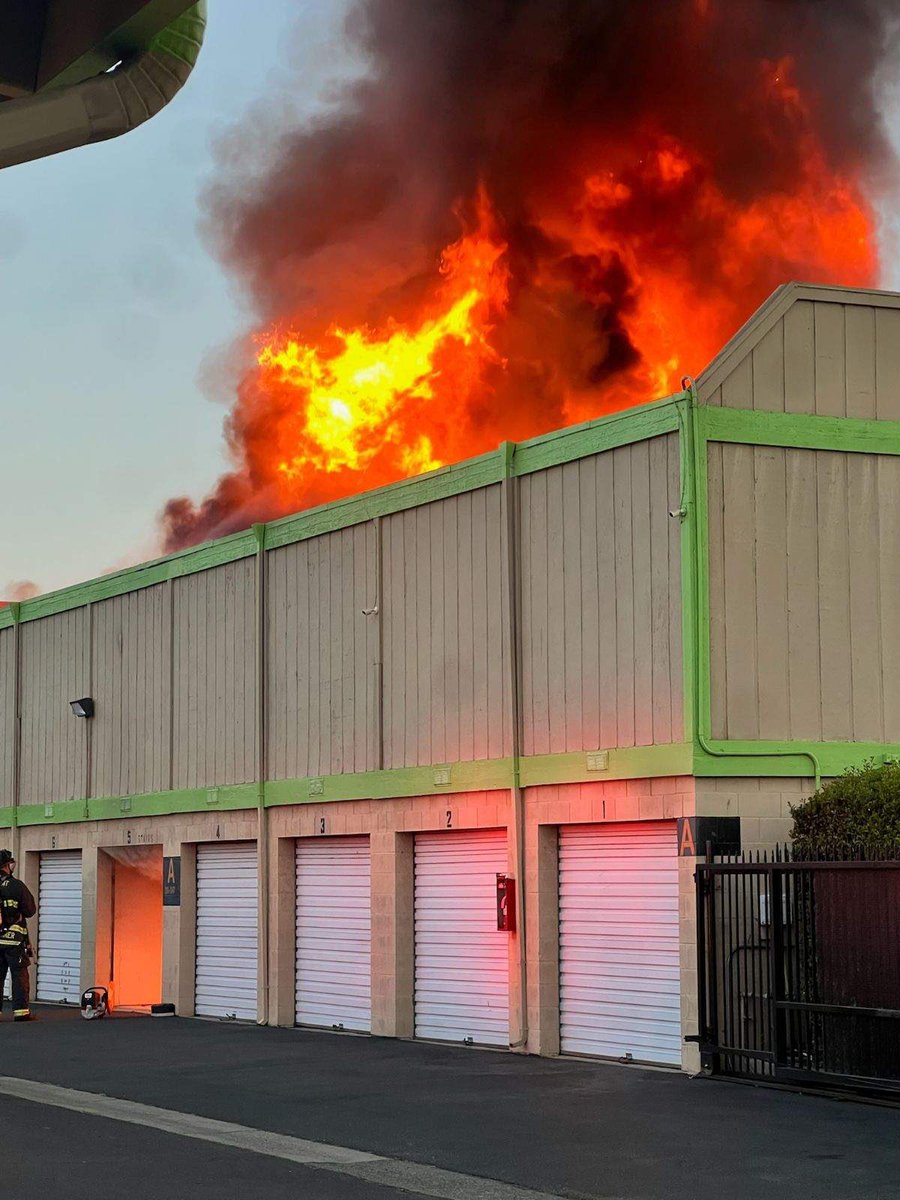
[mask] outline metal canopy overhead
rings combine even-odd
[[[153,38],[192,6],[184,0],[3,0],[0,10],[0,101],[26,96],[48,89],[80,82],[107,70],[120,61],[147,50]]]

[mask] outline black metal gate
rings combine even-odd
[[[803,861],[778,851],[770,858],[727,858],[697,865],[699,1004],[699,1042],[705,1071],[767,1081],[900,1094],[900,863],[898,857]]]

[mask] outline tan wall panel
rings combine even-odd
[[[173,729],[173,787],[194,788],[252,781],[255,777],[256,733],[255,573],[255,559],[250,558],[176,580],[173,584],[173,668],[174,690]]]
[[[372,522],[272,551],[267,556],[268,584],[268,762],[270,778],[278,779],[358,772],[376,768],[378,616],[363,614],[376,604],[376,531]]]
[[[22,625],[21,631],[22,675],[22,760],[21,803],[42,804],[84,798],[87,783],[87,744],[90,722],[73,716],[68,701],[91,694],[90,652],[90,609],[83,607]]]
[[[14,773],[15,707],[15,631],[11,627],[0,632],[0,806],[10,805],[13,800]]]
[[[499,485],[391,516],[384,520],[384,706],[385,768],[500,757],[509,753],[509,726],[505,697],[505,635],[508,608],[504,582],[505,545]]]
[[[828,301],[799,300],[757,343],[704,402],[737,408],[874,419],[900,420],[900,310],[861,304],[844,304]]]
[[[893,602],[900,577],[900,457],[712,444],[709,469],[712,729],[714,736],[734,739],[900,741],[900,691],[895,680],[900,638],[900,608]]]
[[[94,604],[93,668],[95,715],[92,721],[92,794],[96,796],[117,796],[159,791],[169,789],[170,691],[170,626],[166,587],[161,585]]]
[[[682,666],[680,576],[680,525],[668,512],[680,508],[678,437],[670,435],[523,477],[520,484],[522,663],[525,754],[539,754],[681,741],[682,734]]]

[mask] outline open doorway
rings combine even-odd
[[[105,983],[109,990],[111,1006],[118,1008],[147,1008],[161,1001],[162,983],[162,846],[104,847],[100,883],[97,959],[99,972],[107,976]]]

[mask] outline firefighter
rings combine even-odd
[[[29,1006],[30,995],[28,965],[31,954],[31,949],[26,920],[35,914],[36,906],[33,896],[25,885],[13,876],[15,861],[11,852],[4,848],[0,853],[0,1008],[7,972],[11,975],[14,1021],[29,1021],[34,1019]]]

